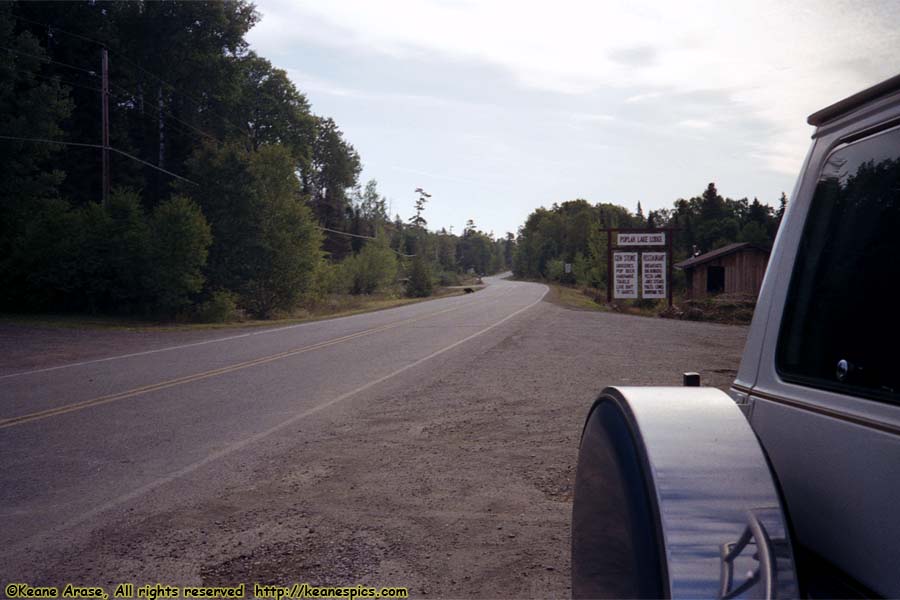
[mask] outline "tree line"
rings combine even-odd
[[[757,200],[723,198],[713,182],[698,196],[674,201],[673,207],[651,211],[645,216],[639,202],[635,213],[622,206],[608,203],[592,204],[582,199],[553,204],[551,208],[540,208],[531,213],[519,232],[513,270],[518,277],[544,279],[602,289],[608,285],[607,258],[608,250],[606,228],[634,229],[671,227],[676,229],[673,239],[673,257],[676,262],[736,242],[748,242],[771,247],[787,204],[787,197],[782,193],[776,209]],[[681,282],[676,270],[676,286]],[[573,265],[567,273],[565,263]]]
[[[330,294],[363,294],[399,290],[415,296],[430,295],[433,284],[455,284],[461,272],[491,273],[511,266],[515,236],[496,239],[469,222],[462,234],[427,229],[425,194],[411,219],[391,218],[375,181],[360,185],[361,158],[332,119],[314,114],[306,98],[282,71],[250,49],[245,37],[260,17],[252,4],[243,0],[219,2],[13,2],[0,4],[0,308],[7,310],[100,312],[170,317],[187,314],[213,321],[240,309],[256,317],[268,317],[321,301]],[[109,56],[109,136],[112,191],[102,203],[100,95],[100,55],[104,48]]]

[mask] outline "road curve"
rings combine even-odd
[[[183,478],[189,484],[192,471],[235,453],[298,421],[411,370],[428,368],[453,352],[464,352],[468,342],[486,334],[498,335],[501,326],[538,303],[547,291],[543,285],[488,278],[488,286],[478,293],[435,300],[367,314],[265,330],[0,377],[0,564],[7,573],[16,567],[14,558],[21,549],[39,550],[43,541],[126,501],[138,499],[166,483]]]

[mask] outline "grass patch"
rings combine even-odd
[[[747,297],[722,295],[700,300],[685,299],[682,295],[676,295],[673,307],[669,308],[666,300],[615,300],[611,303],[607,303],[605,290],[583,287],[569,286],[551,282],[534,280],[548,286],[550,290],[545,300],[570,309],[609,312],[638,316],[746,325],[751,321],[755,305],[755,298]]]
[[[607,307],[596,302],[589,290],[550,283],[552,284],[546,284],[551,288],[548,296],[548,300],[554,303],[570,308],[578,310],[605,311]]]
[[[661,315],[666,317],[687,320],[747,325],[751,322],[756,304],[756,297],[743,295],[721,295],[696,300],[688,299],[680,301],[670,310]]]

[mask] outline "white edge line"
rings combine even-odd
[[[549,289],[545,286],[545,290],[538,299],[526,306],[517,310],[491,325],[454,343],[417,360],[351,391],[345,393],[323,403],[307,409],[268,429],[257,433],[215,452],[200,460],[116,498],[42,534],[38,534],[37,539],[56,536],[61,532],[76,526],[96,515],[144,495],[159,487],[182,477],[234,452],[244,448],[296,423],[305,418],[352,397],[459,346],[497,327],[541,302]],[[33,547],[36,538],[31,538],[27,543]]]
[[[373,312],[385,312],[393,309],[387,309],[383,311],[374,311],[345,316],[271,328],[267,328],[252,332],[200,341],[187,344],[171,346],[144,351],[89,360],[2,375],[0,375],[0,380],[41,373],[87,365],[124,359],[199,346],[288,330],[307,326],[353,318],[369,315]],[[455,296],[450,298],[462,298],[466,296]],[[403,305],[394,308],[405,308]]]

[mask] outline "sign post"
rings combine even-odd
[[[672,289],[672,237],[676,228],[622,230],[609,228],[601,230],[607,232],[607,301],[611,303],[613,299],[635,299],[639,297],[649,299],[667,299],[671,308],[673,302]],[[641,279],[641,290],[638,294],[638,280],[639,266]],[[620,252],[620,248],[630,250]]]

